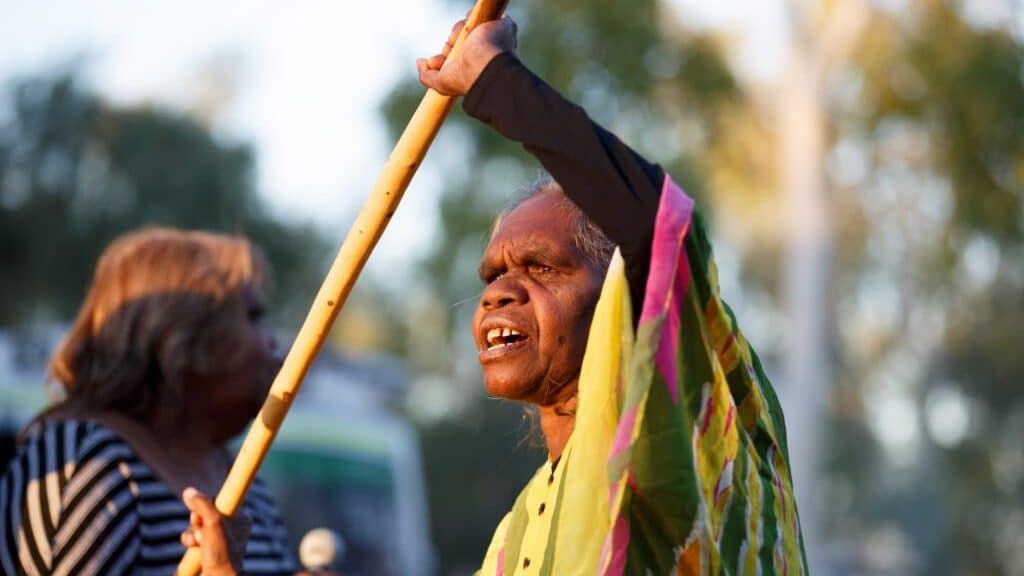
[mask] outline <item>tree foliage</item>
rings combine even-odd
[[[1018,535],[1024,520],[1024,459],[1017,440],[1024,425],[1024,367],[1016,350],[1022,347],[1024,268],[1024,48],[1008,27],[981,27],[966,20],[956,1],[928,0],[895,12],[877,12],[845,70],[834,80],[832,185],[837,203],[857,225],[843,227],[836,284],[841,341],[838,389],[833,400],[832,495],[846,494],[833,503],[831,523],[838,537],[863,542],[866,557],[880,529],[902,534],[901,554],[911,561],[903,568],[917,574],[1016,574],[1024,563],[1024,548]],[[908,402],[912,410],[890,410]],[[898,421],[892,415],[903,414],[914,419]]]
[[[8,114],[0,129],[0,242],[4,247],[0,259],[4,280],[0,285],[0,325],[51,319],[68,320],[80,303],[99,253],[116,235],[142,225],[164,225],[247,234],[264,250],[272,266],[274,291],[284,297],[311,294],[326,255],[324,241],[310,228],[280,221],[270,214],[255,191],[252,154],[247,146],[220,141],[208,129],[181,115],[150,107],[126,108],[110,106],[80,86],[74,74],[65,73],[50,77],[23,79],[12,84],[7,98]]]

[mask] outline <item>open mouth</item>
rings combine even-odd
[[[529,337],[513,328],[506,327],[500,328],[496,327],[487,331],[485,339],[487,347],[487,351],[495,350],[511,346],[524,341]]]

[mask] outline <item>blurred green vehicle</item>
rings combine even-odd
[[[277,498],[295,551],[304,534],[317,527],[333,529],[343,543],[337,567],[346,576],[392,575],[428,576],[435,573],[418,436],[415,430],[401,415],[399,407],[407,388],[408,376],[399,360],[381,356],[346,358],[325,350],[313,365],[287,419],[260,471]],[[47,403],[44,373],[49,354],[63,334],[63,326],[39,326],[0,331],[0,465],[5,466],[12,454],[18,431]]]

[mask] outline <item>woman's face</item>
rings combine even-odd
[[[241,432],[262,406],[280,366],[282,360],[274,340],[262,323],[265,310],[264,296],[260,288],[250,284],[242,289],[241,306],[233,306],[234,342],[227,343],[226,348],[234,351],[225,361],[224,370],[217,370],[208,383],[204,386],[210,421],[214,423],[216,441],[223,442]]]
[[[600,292],[601,274],[586,263],[576,247],[565,208],[558,206],[553,197],[542,195],[525,202],[505,217],[486,248],[480,267],[481,277],[485,284],[474,319],[474,334],[486,388],[492,395],[542,405],[554,404],[574,395],[593,311]]]

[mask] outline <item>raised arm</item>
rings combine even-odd
[[[642,300],[650,259],[650,249],[661,190],[665,177],[661,168],[649,162],[591,119],[582,108],[567,100],[522,64],[515,55],[515,23],[507,17],[501,21],[481,25],[467,38],[466,49],[458,60],[446,61],[447,45],[444,54],[418,61],[423,84],[447,94],[466,96],[463,105],[467,113],[490,126],[505,137],[518,142],[539,161],[569,196],[620,248],[626,263],[631,295],[637,308]],[[462,26],[456,25],[454,35]]]

